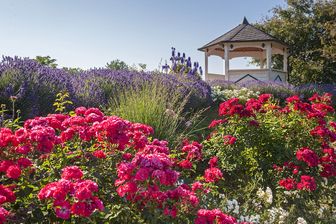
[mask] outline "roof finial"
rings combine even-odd
[[[248,25],[249,23],[247,20],[245,16],[244,17],[242,24]]]

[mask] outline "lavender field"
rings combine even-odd
[[[101,107],[107,104],[109,99],[113,95],[118,94],[119,90],[141,85],[145,82],[158,81],[171,90],[186,94],[191,91],[191,95],[188,104],[191,107],[200,109],[202,106],[206,106],[211,100],[210,95],[210,88],[208,84],[191,75],[187,76],[175,75],[167,74],[163,73],[159,74],[153,72],[119,71],[103,68],[96,68],[84,71],[74,72],[70,72],[64,69],[53,68],[40,64],[34,60],[26,58],[14,57],[4,57],[0,63],[0,101],[10,107],[10,97],[15,97],[17,106],[26,118],[50,113],[53,109],[52,105],[58,92],[67,91],[70,96],[70,100],[74,103],[72,108],[79,106]]]

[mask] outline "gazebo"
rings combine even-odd
[[[250,24],[245,17],[242,23],[226,33],[198,49],[199,50],[205,52],[205,70],[202,78],[207,81],[216,80],[222,80],[231,81],[236,83],[249,80],[272,81],[287,82],[288,78],[288,68],[287,64],[288,52],[288,45],[273,36],[262,31]],[[260,61],[260,68],[256,69],[230,69],[230,65],[229,60],[238,57],[251,57]],[[209,56],[220,56],[224,61],[224,74],[210,74],[208,71],[208,60]],[[281,70],[272,68],[272,55],[276,54],[283,55],[283,65]]]

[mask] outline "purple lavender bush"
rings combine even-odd
[[[107,104],[109,100],[112,96],[117,95],[121,92],[133,87],[137,87],[154,80],[159,82],[173,93],[176,92],[181,93],[185,95],[191,93],[187,105],[189,109],[195,109],[200,108],[211,100],[210,93],[210,87],[203,81],[193,76],[182,76],[167,74],[161,74],[146,72],[115,70],[96,68],[76,74],[72,77],[73,90],[75,97],[75,105],[93,106],[98,107]]]
[[[211,100],[210,93],[210,86],[196,76],[190,75],[182,76],[174,74],[170,74],[130,71],[117,71],[109,69],[97,68],[75,72],[71,72],[67,69],[61,69],[48,67],[40,64],[34,60],[27,58],[13,57],[4,57],[0,63],[0,102],[7,105],[10,109],[10,97],[15,95],[17,108],[21,110],[21,114],[26,118],[44,115],[53,112],[53,103],[58,92],[63,91],[69,92],[70,100],[74,103],[73,107],[81,106],[94,107],[105,107],[112,96],[119,93],[122,88],[124,90],[133,86],[141,85],[145,82],[159,79],[161,83],[173,93],[177,92],[191,95],[187,104],[189,109],[199,108],[206,104]]]
[[[6,104],[8,109],[10,102],[10,97],[15,97],[17,106],[26,117],[33,117],[51,112],[52,107],[52,103],[55,99],[56,94],[60,91],[70,89],[71,84],[69,81],[69,77],[67,73],[60,69],[52,69],[42,65],[32,59],[15,57],[14,58],[8,57],[4,57],[0,63],[0,99],[1,103]]]
[[[170,59],[171,65],[166,64],[162,66],[162,74],[173,76],[176,81],[183,83],[189,88],[185,89],[191,94],[190,100],[187,105],[191,108],[197,108],[199,109],[203,107],[209,106],[211,103],[211,89],[209,85],[205,82],[201,80],[203,73],[202,67],[200,66],[198,62],[192,62],[191,58],[187,57],[185,53],[176,52],[176,50],[173,46],[171,49],[172,50]]]
[[[173,46],[171,49],[172,50],[170,59],[171,63],[171,65],[166,64],[162,66],[162,69],[163,73],[170,74],[178,74],[182,76],[182,75],[193,76],[199,79],[201,79],[203,72],[201,65],[200,67],[198,62],[193,62],[191,61],[191,57],[187,57],[185,53],[176,52],[176,50]]]

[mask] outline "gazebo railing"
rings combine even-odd
[[[219,80],[225,80],[225,76],[226,75],[222,74],[208,73],[206,76],[206,81]]]
[[[270,74],[270,80],[275,81],[279,81],[283,82],[288,81],[287,78],[287,72],[282,71],[280,70],[272,69],[271,73]]]
[[[249,80],[270,81],[281,81],[283,82],[287,80],[287,73],[283,71],[273,69],[270,71],[267,69],[233,69],[228,71],[229,79],[228,81],[237,82]],[[206,74],[206,81],[219,80],[227,80],[227,76],[223,74],[210,73]]]

